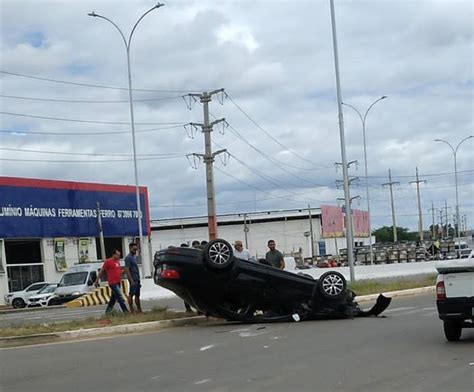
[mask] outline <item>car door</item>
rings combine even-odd
[[[25,300],[26,300],[30,297],[35,294],[40,290],[48,284],[46,283],[37,283],[30,285],[25,291]]]

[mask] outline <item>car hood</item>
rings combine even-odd
[[[53,293],[49,293],[37,294],[30,297],[29,298],[30,300],[35,299],[41,299],[50,297],[54,295],[55,295],[54,291]]]
[[[58,295],[67,295],[71,294],[75,292],[79,292],[83,293],[84,291],[84,286],[82,283],[81,285],[63,286],[56,288],[55,292],[54,293]]]

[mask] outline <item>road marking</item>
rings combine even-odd
[[[198,385],[206,383],[212,380],[208,379],[202,379],[204,380],[197,381],[193,384]]]
[[[239,328],[241,329],[237,329],[229,331],[229,333],[245,332],[250,330],[250,328]]]
[[[394,308],[386,310],[385,313],[397,312],[399,311],[415,309],[415,307],[401,307],[397,308]]]
[[[242,337],[252,337],[257,336],[268,333],[269,331],[254,332],[250,332],[250,331],[248,332],[243,332],[239,333],[239,336]]]
[[[216,346],[214,345],[216,344],[212,344],[210,345],[201,347],[199,351],[202,351],[200,352],[208,350]]]

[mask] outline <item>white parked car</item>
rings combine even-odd
[[[44,307],[49,306],[49,302],[51,298],[55,296],[55,291],[58,285],[59,284],[55,283],[53,284],[49,284],[41,289],[38,293],[30,297],[29,298],[27,304],[28,307],[38,307],[36,306]]]
[[[450,261],[444,261],[436,264],[436,268],[438,272],[436,287],[437,305],[439,317],[443,322],[445,336],[448,341],[456,341],[460,339],[463,328],[474,328],[474,251],[471,251],[469,258]]]
[[[16,308],[24,308],[27,304],[28,298],[38,293],[39,289],[40,290],[49,284],[48,282],[37,282],[30,285],[23,290],[9,293],[5,295],[4,300],[5,298],[5,304],[9,306],[10,305]]]

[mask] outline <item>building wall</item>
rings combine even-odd
[[[293,220],[270,222],[263,222],[263,223],[248,221],[247,226],[249,230],[247,234],[248,244],[248,248],[252,255],[264,256],[267,250],[267,243],[269,239],[275,240],[280,251],[287,253],[297,252],[301,249],[305,257],[309,257],[308,240],[303,234],[309,231],[309,219],[302,219],[300,220]],[[208,240],[208,231],[207,227],[199,227],[197,228],[185,228],[166,230],[152,230],[151,243],[152,241],[152,252],[168,247],[170,245],[178,246],[185,241],[190,244],[194,240]],[[219,237],[224,239],[232,243],[236,240],[242,240],[245,246],[245,235],[243,222],[237,224],[218,226]],[[315,243],[320,240],[320,223],[319,218],[312,218]]]
[[[41,240],[41,246],[45,280],[49,282],[59,282],[65,272],[57,272],[54,259],[54,238],[45,238]],[[65,253],[66,263],[68,268],[79,262],[78,238],[65,238]],[[92,261],[97,260],[97,254],[95,241],[95,237],[83,237],[89,239],[89,259]]]
[[[278,249],[286,254],[292,254],[301,250],[303,257],[311,257],[311,239],[304,234],[309,232],[309,219],[300,219],[298,220],[286,220],[271,222],[257,222],[248,221],[247,226],[249,230],[247,234],[248,248],[252,255],[264,256],[267,250],[267,243],[269,239],[275,240]],[[183,226],[182,228],[166,230],[152,230],[151,241],[152,253],[171,245],[178,246],[182,243],[187,243],[191,245],[192,240],[208,240],[208,231],[207,227],[190,228]],[[319,217],[314,217],[312,221],[314,242],[314,256],[319,254],[318,242],[325,241],[326,254],[336,254],[336,246],[333,238],[321,239],[321,223]],[[218,226],[218,236],[232,243],[236,240],[241,240],[245,244],[245,235],[243,223]],[[337,238],[337,245],[338,249],[346,248],[346,238]],[[355,242],[361,242],[365,245],[369,244],[369,238],[355,238]]]

